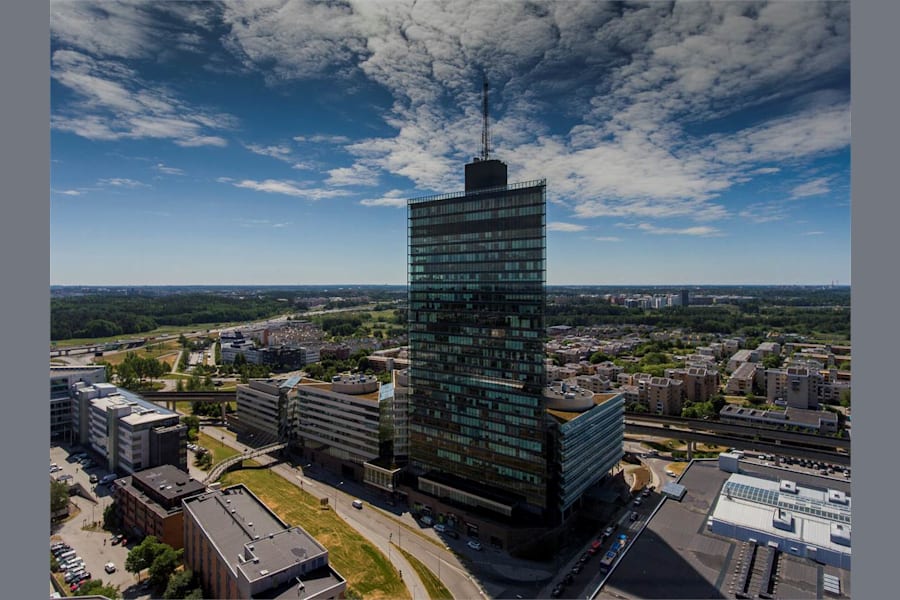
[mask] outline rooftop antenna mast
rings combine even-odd
[[[488,160],[490,153],[490,137],[489,124],[488,101],[488,90],[489,88],[486,74],[483,79],[483,96],[482,109],[483,115],[482,148],[481,160]]]

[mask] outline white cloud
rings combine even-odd
[[[193,106],[179,99],[165,87],[145,81],[123,63],[95,58],[73,50],[56,50],[52,56],[51,77],[71,92],[74,98],[55,110],[51,117],[51,126],[56,130],[69,132],[92,140],[107,141],[125,139],[170,139],[179,145],[189,147],[212,145],[221,147],[227,145],[226,140],[219,135],[211,135],[209,130],[233,128],[237,121],[231,115],[217,113]]]
[[[184,175],[184,171],[179,168],[167,166],[162,163],[158,163],[155,167],[155,169],[162,173],[172,175]]]
[[[244,144],[247,149],[254,153],[284,161],[291,162],[291,150],[289,147],[281,145],[276,145],[264,146],[256,144]]]
[[[98,184],[116,187],[134,188],[143,187],[150,187],[149,185],[138,181],[127,178],[105,178],[98,180]]]
[[[775,201],[754,203],[747,206],[737,214],[741,218],[758,224],[774,222],[786,219],[789,213],[783,203]]]
[[[596,237],[592,238],[596,241],[605,242],[618,242],[622,241],[622,239],[618,237],[614,236],[598,236],[600,237]]]
[[[808,231],[803,233],[803,235],[808,236],[818,235],[822,235],[826,232],[820,231]]]
[[[827,194],[830,190],[829,184],[831,179],[830,177],[820,177],[794,187],[791,191],[791,198],[794,199],[811,196]]]
[[[220,178],[219,181],[230,183],[236,187],[269,193],[273,193],[308,199],[309,200],[317,200],[338,197],[349,195],[348,191],[337,189],[306,188],[298,186],[297,182],[287,180],[274,180],[270,179],[261,181],[247,179],[239,181],[231,180],[227,178]]]
[[[317,143],[340,144],[347,144],[350,140],[348,137],[340,135],[331,135],[317,134],[310,136],[295,136],[292,140],[302,143]]]
[[[360,200],[360,205],[371,207],[383,207],[406,208],[408,201],[408,195],[400,190],[394,189],[384,194],[381,198],[369,199]]]
[[[695,226],[684,228],[678,228],[660,227],[647,223],[641,223],[636,225],[637,229],[646,233],[657,235],[678,235],[708,237],[720,237],[724,235],[719,229],[708,226]]]
[[[376,171],[360,163],[356,163],[350,167],[342,168],[337,168],[328,170],[328,177],[325,181],[326,184],[337,186],[373,186],[378,184],[378,175]]]
[[[581,225],[562,222],[552,222],[548,223],[546,227],[548,231],[576,232],[585,230],[587,226]]]
[[[74,196],[79,196],[83,194],[83,192],[76,190],[64,190],[62,191],[56,192],[63,195]]]
[[[753,174],[762,174],[760,175],[769,174],[773,174],[777,173],[781,171],[781,169],[776,167],[765,167],[761,168],[755,169],[750,172]]]

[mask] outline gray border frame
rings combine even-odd
[[[897,79],[889,73],[896,73],[897,25],[900,20],[900,6],[892,1],[853,0],[851,20],[852,144],[851,154],[852,226],[852,293],[853,389],[858,399],[853,412],[854,434],[852,447],[854,519],[853,594],[859,598],[889,597],[894,586],[895,553],[892,521],[897,508],[892,492],[893,466],[888,462],[896,446],[898,407],[887,385],[888,377],[896,371],[896,318],[888,312],[898,292],[896,232],[898,210],[893,191],[892,175],[896,173],[897,113]]]
[[[5,421],[2,442],[3,452],[16,457],[16,494],[4,499],[4,534],[16,543],[18,560],[4,562],[4,594],[13,597],[40,597],[35,585],[46,585],[46,547],[35,531],[43,531],[49,504],[41,467],[47,440],[47,407],[42,394],[30,402],[47,375],[49,252],[49,27],[49,3],[24,1],[3,4],[0,34],[0,52],[4,74],[13,74],[4,91],[2,171],[5,197],[0,250],[6,283],[4,333],[8,342],[3,351],[3,380],[7,397],[23,399]],[[894,438],[898,408],[885,382],[894,367],[892,335],[898,329],[885,308],[898,297],[895,265],[897,208],[891,193],[896,160],[897,120],[896,44],[900,5],[885,0],[853,0],[851,16],[853,121],[852,176],[853,215],[852,238],[854,371],[858,404],[854,413],[856,432],[854,443],[854,497],[857,504],[854,585],[859,598],[878,597],[892,585],[892,539],[882,532],[895,508],[892,495],[884,489],[886,459],[883,442]]]
[[[49,3],[23,1],[4,4],[0,12],[0,56],[3,63],[2,144],[3,217],[0,221],[0,254],[3,265],[3,332],[8,342],[2,349],[4,413],[2,439],[6,485],[2,506],[4,538],[16,554],[3,562],[3,596],[13,598],[49,597],[49,537],[49,498],[45,459],[49,446],[48,357],[49,323],[49,116],[50,107],[49,50]]]

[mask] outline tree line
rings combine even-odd
[[[276,294],[235,297],[214,294],[191,293],[161,296],[134,294],[100,294],[52,298],[50,310],[51,340],[106,337],[151,331],[161,326],[182,326],[205,323],[215,323],[258,320],[282,313],[287,309],[284,303],[279,301]]]

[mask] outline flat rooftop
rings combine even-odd
[[[245,486],[239,485],[220,490],[216,490],[184,500],[185,510],[190,511],[234,573],[241,569],[250,581],[265,577],[269,574],[282,570],[296,563],[327,553],[326,549],[310,535],[299,527],[289,527],[271,511]],[[254,556],[257,560],[240,561],[239,556]]]
[[[582,415],[586,414],[590,410],[580,411],[564,411],[556,409],[547,409],[546,412],[562,423],[568,422]],[[600,405],[621,394],[621,392],[617,392],[613,393],[595,393],[593,396],[593,401],[595,406]]]
[[[596,598],[607,600],[619,598],[735,598],[734,587],[742,563],[744,542],[714,534],[707,530],[707,520],[712,517],[721,489],[732,474],[719,470],[717,460],[693,462],[678,481],[688,490],[681,501],[666,499],[648,522],[630,523],[626,517],[620,527],[631,537],[638,535]],[[808,599],[824,598],[823,575],[834,575],[840,580],[841,594],[827,596],[831,598],[851,598],[850,571],[781,552],[775,598]],[[742,473],[776,482],[786,478],[803,487],[820,490],[837,489],[849,495],[850,485],[845,481],[741,462]]]
[[[162,497],[171,500],[203,492],[207,488],[204,484],[192,478],[188,474],[173,466],[167,464],[143,470],[133,474],[132,478],[153,490]]]

